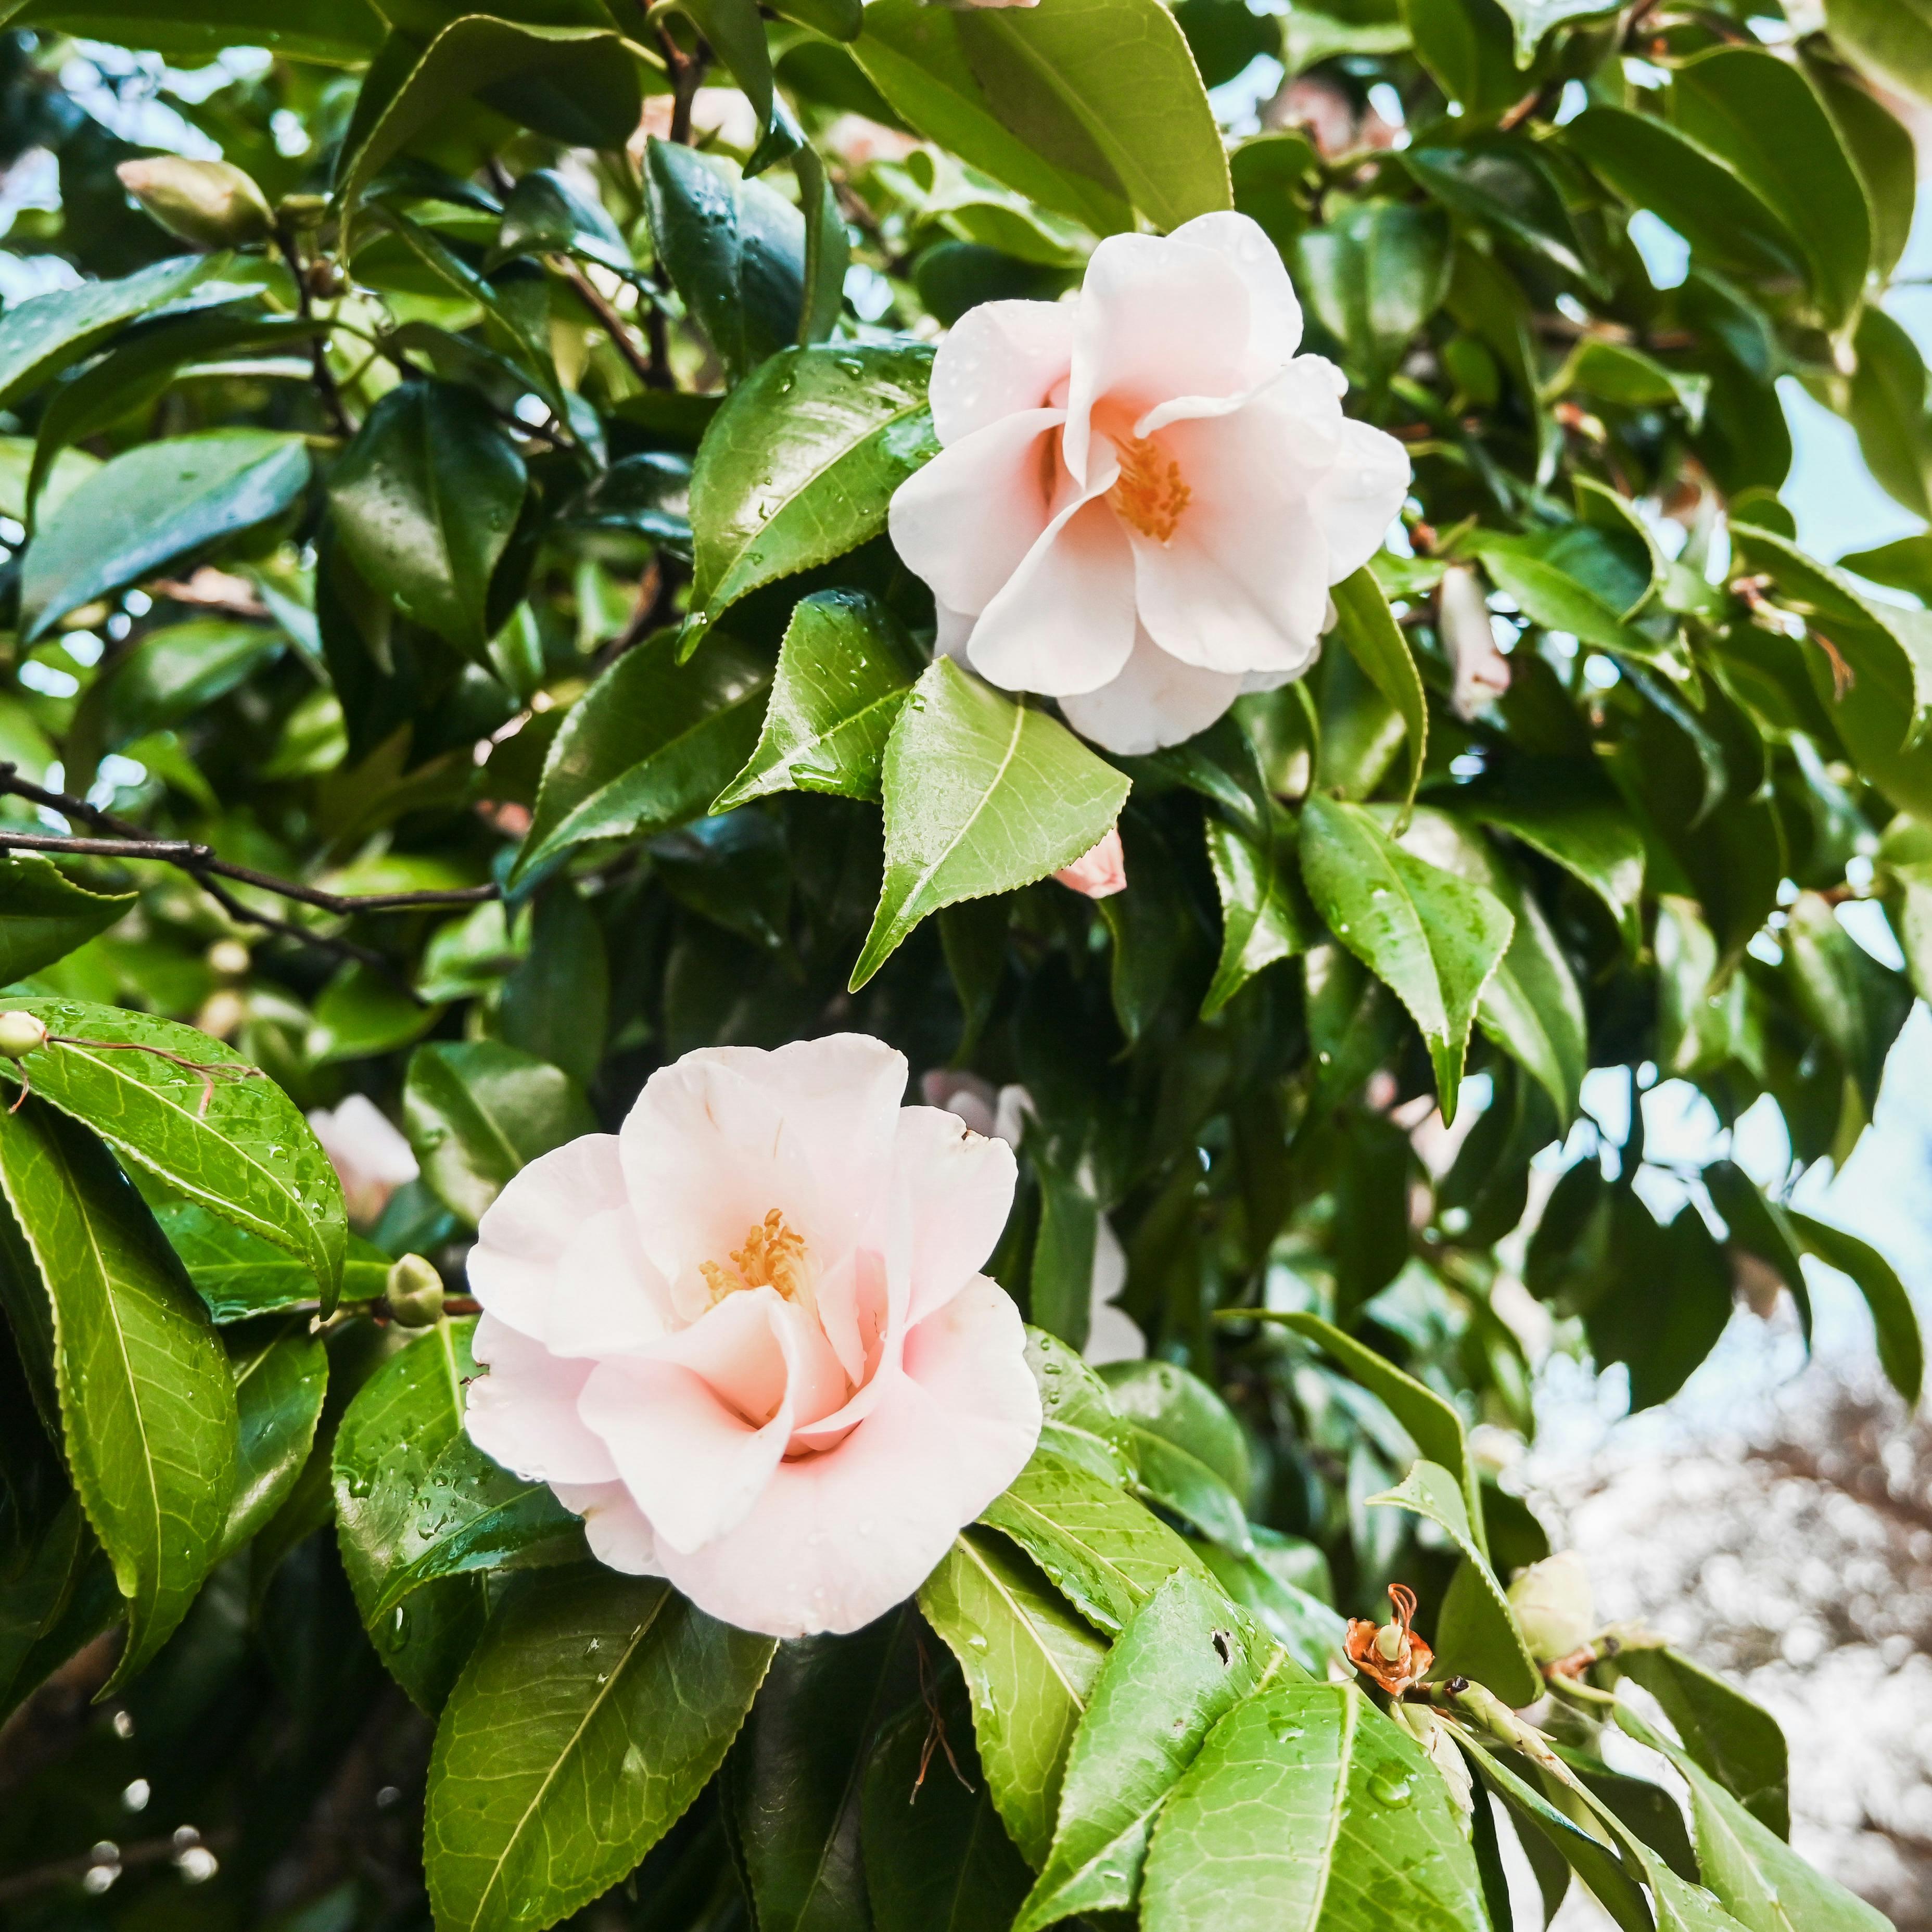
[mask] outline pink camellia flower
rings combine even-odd
[[[1055,880],[1094,900],[1106,898],[1125,890],[1127,882],[1123,848],[1118,828],[1113,828],[1088,853],[1053,874]]]
[[[473,1347],[489,1372],[471,1388],[466,1426],[484,1452],[526,1477],[546,1481],[584,1522],[593,1553],[616,1570],[664,1576],[700,1607],[729,1623],[782,1636],[857,1629],[914,1591],[957,1533],[1019,1474],[1036,1442],[1042,1415],[1018,1312],[1000,1287],[978,1272],[1003,1229],[1016,1184],[1012,1150],[936,1108],[899,1106],[908,1073],[904,1058],[875,1040],[850,1034],[765,1051],[726,1047],[696,1051],[653,1076],[617,1135],[587,1136],[539,1158],[514,1178],[482,1219],[469,1278],[483,1310]]]
[[[366,1096],[352,1093],[334,1111],[316,1109],[308,1114],[309,1123],[342,1183],[348,1219],[357,1226],[367,1226],[379,1219],[394,1190],[418,1178],[418,1167],[409,1142]]]
[[[1343,416],[1344,377],[1324,358],[1300,354],[1301,310],[1277,251],[1256,222],[1225,212],[1197,217],[1165,238],[1120,234],[1100,243],[1075,303],[996,301],[968,312],[938,349],[929,391],[940,453],[899,488],[890,506],[890,532],[902,560],[931,586],[940,612],[940,641],[996,686],[1054,696],[1073,728],[1111,751],[1142,754],[1189,737],[1218,718],[1243,691],[1274,687],[1304,670],[1316,654],[1334,585],[1373,555],[1407,492],[1411,465],[1394,438]]]

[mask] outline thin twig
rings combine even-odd
[[[210,847],[194,841],[155,839],[128,824],[73,796],[47,790],[21,778],[12,762],[0,761],[0,793],[15,795],[117,835],[106,838],[80,838],[64,835],[0,831],[0,848],[150,861],[171,864],[202,880],[208,874],[267,891],[284,898],[343,915],[439,905],[473,904],[498,897],[495,884],[383,894],[344,895],[286,880],[222,860]]]
[[[318,335],[310,339],[310,347],[313,382],[336,434],[346,440],[353,435],[355,427],[348,415],[340,392],[327,362],[324,338]],[[312,316],[313,298],[304,269],[292,238],[284,230],[277,230],[277,243],[296,284],[299,317],[306,321]]]
[[[212,1851],[226,1851],[235,1842],[238,1834],[232,1828],[224,1828],[182,1844],[176,1837],[159,1838],[118,1847],[112,1865],[120,1871],[178,1859],[184,1850],[197,1844]],[[80,1880],[98,1862],[91,1851],[35,1868],[0,1880],[0,1904],[10,1904],[52,1886]]]
[[[550,258],[553,267],[590,310],[632,371],[649,386],[663,386],[658,370],[650,356],[638,344],[630,327],[577,263],[564,256],[554,256]]]

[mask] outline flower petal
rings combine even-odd
[[[1014,412],[1040,409],[1069,373],[1073,354],[1074,311],[1066,306],[1043,302],[1008,300],[980,304],[963,315],[938,346],[928,392],[938,440],[946,448]]]
[[[666,1334],[674,1313],[668,1286],[645,1254],[634,1214],[628,1202],[589,1216],[555,1264],[553,1296],[542,1339],[556,1354],[566,1356],[600,1356],[641,1348]]]
[[[1329,582],[1338,584],[1377,554],[1409,490],[1413,471],[1408,452],[1396,439],[1370,425],[1346,418],[1342,424],[1340,446],[1328,482],[1316,496],[1330,549]]]
[[[1096,432],[1119,434],[1154,406],[1180,393],[1224,397],[1247,386],[1251,304],[1244,279],[1222,252],[1168,238],[1119,234],[1102,241],[1090,259],[1083,280],[1068,395],[1064,455],[1070,474],[1092,485],[1088,459]]]
[[[532,1480],[596,1484],[615,1479],[616,1469],[603,1442],[580,1420],[576,1405],[593,1365],[588,1361],[560,1360],[543,1346],[486,1312],[479,1319],[472,1344],[475,1358],[488,1372],[470,1384],[464,1424],[472,1441],[494,1460]]]
[[[472,1293],[493,1316],[531,1336],[542,1336],[550,1318],[556,1291],[555,1267],[587,1219],[602,1211],[622,1206],[627,1198],[616,1136],[598,1134],[581,1137],[538,1157],[514,1176],[482,1217],[466,1268]]]
[[[596,1485],[554,1484],[554,1492],[564,1507],[584,1518],[586,1540],[596,1558],[614,1570],[633,1575],[663,1576],[652,1528],[623,1483],[614,1481]]]
[[[939,605],[970,616],[982,610],[1012,575],[1052,519],[1058,455],[1050,436],[1064,419],[1064,411],[1041,409],[1016,412],[949,446],[900,486],[889,504],[889,533],[901,560],[930,586]]]
[[[1191,737],[1222,716],[1242,691],[1240,676],[1186,665],[1158,647],[1143,628],[1138,631],[1134,650],[1118,676],[1095,692],[1061,698],[1060,706],[1070,725],[1081,735],[1108,750],[1124,755],[1143,755]]]
[[[1014,1152],[1004,1141],[970,1131],[956,1115],[930,1107],[908,1107],[900,1111],[896,1144],[894,1191],[909,1198],[912,1218],[910,1264],[911,1295],[908,1323],[917,1324],[949,1300],[979,1273],[998,1240],[1011,1209],[1018,1177]]]
[[[1117,675],[1133,646],[1135,589],[1133,554],[1117,517],[1096,495],[1063,509],[979,618],[967,646],[968,660],[981,675],[1002,688],[1057,695],[1094,689]],[[1112,487],[1115,466],[1109,463],[1105,487]]]
[[[700,1268],[706,1260],[724,1264],[770,1210],[778,1208],[822,1268],[831,1265],[860,1244],[888,1178],[898,1105],[908,1075],[904,1056],[865,1035],[843,1034],[791,1044],[771,1052],[742,1047],[701,1049],[654,1073],[621,1130],[621,1155],[645,1250],[669,1281],[684,1318],[695,1321],[711,1302]]]
[[[1303,312],[1279,250],[1258,224],[1249,217],[1231,212],[1216,212],[1196,217],[1171,232],[1168,239],[1212,250],[1228,261],[1246,285],[1252,304],[1250,348],[1258,368],[1288,362],[1299,349],[1304,328]]]
[[[834,1450],[782,1462],[752,1511],[734,1531],[692,1552],[659,1545],[665,1569],[675,1586],[707,1612],[741,1627],[782,1636],[856,1630],[912,1594],[944,1555],[955,1534],[1016,1478],[1031,1454],[1041,1425],[1038,1391],[1024,1361],[1024,1332],[1016,1307],[997,1285],[980,1277],[908,1335],[905,1362],[868,1418]]]

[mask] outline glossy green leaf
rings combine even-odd
[[[1262,1689],[1281,1667],[1282,1652],[1238,1617],[1217,1586],[1183,1572],[1165,1582],[1136,1616],[1106,1657],[1068,1756],[1052,1851],[1015,1925],[1015,1932],[1040,1932],[1075,1913],[1131,1906],[1136,1896],[1156,1816],[1211,1730],[1240,1702]]]
[[[279,516],[296,502],[309,482],[310,458],[303,438],[279,431],[238,428],[211,430],[138,446],[109,461],[75,489],[40,525],[27,550],[21,577],[21,606],[28,638],[40,636],[64,615],[91,601],[188,558],[204,556],[231,538]]]
[[[140,736],[178,724],[234,688],[257,666],[283,648],[280,632],[266,626],[210,618],[166,626],[147,633],[131,650],[115,660],[111,670],[90,689],[89,703],[100,693],[102,742],[107,749],[117,749]]]
[[[1352,1684],[1281,1684],[1240,1706],[1217,1726],[1168,1799],[1155,1829],[1142,1888],[1145,1922],[1174,1932],[1364,1932],[1377,1924],[1398,1924],[1413,1932],[1478,1932],[1486,1925],[1478,1871],[1447,1785],[1411,1737],[1378,1712]]]
[[[438,632],[472,656],[479,656],[488,640],[488,602],[490,576],[508,542],[528,487],[524,464],[503,430],[472,391],[433,380],[399,385],[372,410],[330,475],[329,498],[334,529],[354,567],[410,619]]]
[[[11,851],[0,855],[0,986],[16,984],[62,958],[117,922],[137,903],[136,893],[104,894],[76,884],[51,859],[35,853]]]
[[[1221,958],[1200,1009],[1204,1018],[1217,1013],[1263,968],[1306,951],[1314,935],[1315,916],[1294,864],[1290,834],[1286,831],[1266,846],[1217,818],[1208,822],[1208,856],[1221,902]]]
[[[1366,676],[1402,720],[1408,751],[1408,773],[1406,802],[1413,802],[1426,759],[1428,734],[1426,698],[1420,676],[1406,640],[1390,610],[1388,599],[1371,570],[1365,566],[1334,587],[1332,594],[1340,618],[1340,634]]]
[[[578,1086],[560,1070],[515,1048],[492,1041],[434,1043],[419,1048],[411,1058],[402,1101],[405,1130],[422,1166],[423,1178],[440,1199],[473,1226],[515,1173],[542,1154],[595,1130],[596,1122]]]
[[[1188,1546],[1138,1502],[1092,1472],[1046,1450],[1036,1453],[1020,1477],[982,1513],[981,1521],[1010,1537],[1031,1556],[1060,1592],[1100,1629],[1116,1634],[1165,1579],[1179,1568],[1204,1574],[1204,1565]]]
[[[533,169],[521,176],[505,201],[493,262],[499,254],[506,259],[519,253],[574,253],[628,278],[638,272],[632,253],[615,221],[602,203],[556,170]]]
[[[1564,554],[1562,532],[1554,537],[1484,537],[1474,549],[1495,585],[1511,597],[1532,621],[1546,629],[1568,633],[1586,644],[1645,661],[1658,655],[1658,644],[1626,622],[1631,604],[1624,602],[1624,587],[1606,576],[1586,578],[1576,568],[1589,554]],[[1632,580],[1628,586],[1635,602],[1647,593],[1648,583]],[[1578,526],[1577,543],[1588,546],[1592,540]]]
[[[122,1158],[150,1172],[176,1192],[298,1258],[308,1270],[326,1306],[332,1306],[342,1270],[347,1234],[340,1184],[308,1124],[280,1088],[223,1044],[186,1025],[122,1009],[34,998],[18,1002],[67,1043],[42,1047],[22,1062],[36,1094],[95,1130]]]
[[[1449,1472],[1426,1460],[1416,1462],[1400,1486],[1368,1502],[1402,1508],[1426,1517],[1449,1535],[1466,1559],[1444,1604],[1437,1632],[1436,1647],[1438,1673],[1466,1676],[1486,1684],[1514,1708],[1532,1703],[1542,1693],[1542,1678],[1526,1647],[1503,1591],[1490,1570],[1460,1484]]]
[[[682,146],[652,138],[646,152],[645,175],[650,224],[658,259],[734,382],[747,375],[769,356],[797,340],[800,323],[806,244],[806,221],[796,207],[758,182],[734,178],[724,164]]]
[[[1224,1546],[1241,1553],[1253,1546],[1244,1510],[1252,1480],[1246,1443],[1238,1421],[1216,1392],[1198,1377],[1173,1363],[1146,1360],[1107,1364],[1100,1374],[1114,1405],[1131,1434],[1141,1490]]]
[[[1017,702],[940,658],[922,676],[894,722],[884,758],[885,868],[878,908],[850,982],[855,991],[873,975],[922,919],[949,904],[1018,888],[1044,878],[1090,850],[1117,820],[1130,784],[1048,714]]]
[[[1861,64],[1898,86],[1924,99],[1932,99],[1932,8],[1925,0],[1826,0],[1825,14],[1830,34]]]
[[[727,634],[712,635],[694,659],[680,664],[675,634],[666,632],[620,656],[578,701],[550,744],[531,826],[510,881],[514,887],[534,879],[575,844],[596,839],[632,837],[674,827],[703,814],[743,766],[758,737],[760,711],[772,675],[769,658]]]
[[[1501,7],[1481,0],[1401,0],[1400,12],[1417,58],[1464,115],[1485,114],[1505,108],[1520,96],[1523,82],[1516,64],[1510,20]]]
[[[229,1357],[238,1419],[235,1484],[219,1550],[224,1556],[239,1548],[266,1524],[285,1501],[310,1453],[324,1400],[328,1379],[326,1352],[305,1315],[266,1321],[260,1327],[230,1331]]]
[[[470,1932],[550,1926],[622,1879],[686,1808],[723,1760],[769,1665],[773,1640],[722,1625],[682,1600],[661,1580],[627,1576],[594,1567],[545,1572],[530,1580],[502,1605],[444,1707],[430,1762],[424,1834],[429,1891],[439,1926]]]
[[[925,394],[933,352],[922,344],[827,345],[788,349],[771,357],[729,398],[707,430],[691,479],[691,516],[696,549],[692,610],[709,620],[759,586],[832,560],[884,530],[888,502],[899,485],[938,450]]]
[[[236,1465],[236,1406],[229,1366],[212,1327],[143,1204],[93,1135],[37,1102],[20,1112],[0,1114],[0,1181],[53,1312],[53,1348],[67,1458],[88,1520],[106,1551],[128,1616],[129,1637],[110,1682],[125,1682],[152,1659],[179,1623],[219,1552]]]
[[[721,812],[782,790],[796,789],[868,800],[880,796],[881,766],[890,733],[915,679],[916,661],[903,628],[887,608],[864,591],[829,590],[816,592],[798,602],[785,632],[760,739],[747,764],[716,800],[712,809]]]
[[[1300,837],[1303,874],[1311,896],[1336,937],[1396,993],[1420,1026],[1430,1052],[1444,1118],[1453,1118],[1469,1031],[1484,988],[1509,946],[1514,924],[1506,908],[1490,892],[1415,858],[1387,838],[1370,814],[1358,806],[1330,801],[1316,794],[1304,806]]]
[[[1868,306],[1861,314],[1854,344],[1857,363],[1850,385],[1849,412],[1866,465],[1883,488],[1916,516],[1932,518],[1932,418],[1928,418],[1928,370],[1916,346],[1902,326],[1880,308]]]
[[[1627,817],[1616,790],[1594,764],[1538,759],[1512,760],[1499,772],[1474,782],[1455,794],[1456,808],[1510,833],[1564,868],[1601,899],[1634,950],[1640,939],[1640,913],[1644,885],[1645,849],[1641,834]]]
[[[1712,1204],[1725,1223],[1730,1244],[1767,1263],[1790,1290],[1800,1312],[1801,1323],[1809,1333],[1809,1294],[1802,1264],[1803,1245],[1784,1204],[1762,1192],[1743,1169],[1728,1159],[1708,1163],[1701,1175]]]
[[[1617,9],[1605,0],[1498,0],[1515,28],[1517,64],[1527,68],[1544,38],[1557,28],[1600,18]]]
[[[460,100],[473,96],[568,146],[620,147],[637,127],[642,104],[636,68],[618,34],[583,26],[536,24],[473,14],[450,21],[398,75],[392,91],[365,125],[351,124],[349,152],[339,166],[338,200],[352,217],[360,198],[386,164]],[[416,50],[405,40],[400,46],[405,58]]]
[[[1327,1599],[1310,1588],[1318,1572],[1326,1588],[1327,1565],[1316,1546],[1258,1526],[1252,1532],[1254,1547],[1240,1556],[1217,1544],[1202,1544],[1199,1550],[1204,1562],[1233,1601],[1252,1613],[1282,1646],[1295,1665],[1317,1678],[1333,1679],[1347,1667],[1345,1646],[1346,1621]]]
[[[1880,1360],[1888,1380],[1909,1403],[1916,1405],[1924,1383],[1924,1341],[1914,1305],[1894,1268],[1874,1246],[1846,1232],[1796,1210],[1786,1208],[1787,1218],[1808,1251],[1822,1262],[1849,1276],[1864,1298],[1874,1322]]]
[[[0,7],[0,20],[16,26],[46,26],[131,48],[152,50],[189,63],[209,61],[243,38],[287,58],[351,67],[370,56],[382,38],[383,22],[368,0],[23,0]]]
[[[919,1592],[920,1610],[956,1658],[970,1694],[977,1749],[995,1806],[1008,1833],[1031,1862],[1044,1862],[1052,1838],[1067,1752],[1108,1652],[1104,1643],[1060,1599],[1028,1558],[987,1532],[963,1531]]]
[[[1391,200],[1372,200],[1352,205],[1328,224],[1304,232],[1296,244],[1297,283],[1316,320],[1342,346],[1350,368],[1375,388],[1384,385],[1414,334],[1439,305],[1446,292],[1450,256],[1448,226],[1440,212]]]
[[[1463,148],[1417,148],[1408,151],[1406,166],[1444,206],[1544,258],[1566,279],[1600,291],[1604,286],[1555,176],[1532,144],[1503,140]]]
[[[862,1778],[876,1734],[916,1692],[917,1641],[909,1631],[910,1610],[898,1610],[850,1635],[809,1636],[782,1643],[722,1777],[760,1932],[844,1932],[869,1920],[860,1841]]]
[[[1124,1486],[1132,1480],[1135,1466],[1133,1433],[1100,1378],[1058,1337],[1029,1322],[1027,1325],[1027,1364],[1040,1391],[1040,1446],[1110,1482]]]
[[[235,1322],[314,1302],[317,1296],[314,1277],[296,1258],[197,1202],[164,1202],[154,1209],[156,1219],[217,1323]],[[367,1300],[382,1294],[390,1258],[352,1232],[348,1238],[340,1294],[347,1301]]]
[[[1834,125],[1802,68],[1756,46],[1728,45],[1696,55],[1675,68],[1670,95],[1672,118],[1687,135],[1721,159],[1789,224],[1803,250],[1813,290],[1828,321],[1836,324],[1852,316],[1862,296],[1872,251],[1870,214],[1862,182]]]
[[[240,284],[224,280],[236,267],[236,257],[219,254],[170,259],[118,279],[86,282],[10,306],[0,322],[0,406],[10,405],[97,348],[124,326],[192,297],[198,305],[233,300],[245,291]]]
[[[356,1394],[336,1435],[332,1455],[338,1528],[345,1567],[366,1624],[375,1624],[427,1582],[509,1564],[565,1562],[582,1552],[579,1520],[557,1502],[548,1484],[520,1478],[500,1468],[471,1442],[462,1423],[468,1384],[482,1372],[470,1352],[476,1318],[441,1322],[390,1358]]]

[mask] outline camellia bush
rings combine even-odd
[[[1029,7],[752,0],[7,0],[0,146],[10,165],[0,374],[0,1924],[26,1929],[710,1932],[1512,1932],[1529,1870],[1549,1911],[1578,1883],[1628,1932],[1876,1932],[1884,1922],[1789,1849],[1786,1748],[1766,1713],[1642,1626],[1604,1627],[1582,1571],[1499,1478],[1550,1347],[1668,1399],[1745,1304],[1808,1310],[1807,1258],[1856,1283],[1899,1394],[1918,1397],[1922,1339],[1888,1262],[1789,1198],[1798,1175],[1852,1152],[1932,950],[1932,537],[1820,561],[1795,541],[1781,383],[1845,416],[1880,484],[1932,517],[1927,370],[1882,301],[1912,212],[1914,92],[1932,98],[1932,17],[1921,0],[1346,0],[1256,11],[1234,0],[1046,0]],[[1641,1096],[1663,1081],[1784,1126],[1786,1174],[1648,1160]]]

